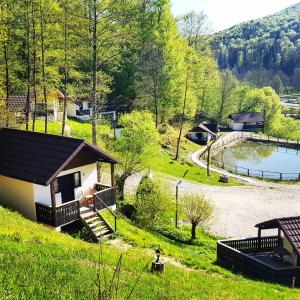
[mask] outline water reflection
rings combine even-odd
[[[282,147],[278,147],[275,145],[261,143],[251,142],[247,141],[247,142],[238,143],[231,147],[226,148],[218,153],[215,157],[218,161],[222,163],[227,165],[236,166],[249,169],[257,170],[261,170],[273,172],[292,173],[300,173],[300,151],[293,149]]]

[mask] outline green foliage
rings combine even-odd
[[[166,212],[171,204],[170,194],[170,188],[166,184],[156,180],[151,179],[149,176],[144,176],[141,181],[137,189],[136,194],[136,200],[135,205],[136,209],[135,220],[141,228],[154,228],[158,226],[167,222]]]
[[[299,90],[299,84],[297,68],[300,60],[299,51],[300,26],[299,19],[300,5],[296,4],[276,14],[260,19],[243,23],[217,34],[212,44],[218,61],[219,66],[223,69],[231,69],[235,71],[239,77],[243,78],[259,87],[272,86],[277,92],[281,92],[283,84],[286,91],[291,87],[295,90]]]
[[[191,223],[192,227],[191,234],[191,238],[192,240],[196,238],[196,227],[198,226],[202,228],[203,228],[209,224],[209,223],[212,219],[214,215],[214,207],[209,200],[207,200],[203,195],[189,194],[191,195],[186,195],[181,199],[182,205],[186,215],[187,220]]]

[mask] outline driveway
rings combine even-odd
[[[180,185],[179,191],[180,195],[188,193],[204,194],[215,206],[216,212],[216,216],[210,228],[211,232],[220,236],[228,238],[249,237],[257,235],[257,231],[254,225],[260,222],[275,218],[300,215],[300,184],[283,184],[269,183],[256,180],[249,185],[234,187],[209,186],[185,181]],[[128,193],[133,193],[139,181],[140,176],[131,176],[126,185]],[[174,188],[175,195],[175,186],[176,180],[169,182]]]

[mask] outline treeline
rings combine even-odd
[[[89,97],[94,109],[93,122],[93,143],[97,138],[97,112],[107,105],[126,106],[127,109],[145,109],[153,112],[157,126],[179,114],[182,118],[194,115],[197,109],[211,115],[219,106],[220,76],[217,65],[208,44],[202,37],[205,22],[196,22],[206,17],[192,13],[180,18],[180,27],[170,13],[170,0],[18,0],[7,0],[0,5],[0,89],[1,97],[7,105],[9,95],[26,94],[28,100],[26,128],[34,130],[35,110],[33,114],[32,129],[29,119],[29,106],[42,102],[47,107],[52,100],[49,92],[58,88],[64,95],[64,108],[67,102]],[[47,132],[47,116],[45,122],[45,132]],[[198,36],[193,35],[198,31]]]
[[[268,86],[270,85],[279,93],[283,92],[300,91],[300,23],[299,19],[300,11],[300,3],[272,16],[253,21],[247,22],[233,27],[217,35],[213,43],[214,51],[220,68],[225,69],[229,68],[241,79],[245,80],[259,87]]]

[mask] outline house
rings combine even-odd
[[[15,113],[16,117],[17,123],[21,124],[25,122],[27,106],[27,95],[10,95],[8,99],[8,108],[11,112]],[[47,93],[48,101],[48,112],[51,116],[52,112],[54,121],[62,121],[63,115],[62,107],[62,103],[64,96],[62,92],[58,90]],[[38,99],[36,110],[37,116],[44,115],[45,111],[45,106],[44,102]],[[32,93],[30,96],[30,110],[29,112],[31,115],[35,108],[34,101],[34,97]],[[3,100],[6,101],[6,99]]]
[[[227,267],[234,268],[248,276],[261,280],[275,282],[292,286],[293,285],[300,287],[300,216],[274,219],[257,224],[258,234],[256,238],[252,238],[237,240],[226,240],[218,242],[217,251],[217,256],[218,262]],[[272,236],[262,236],[262,231],[266,230],[275,230],[277,234]]]
[[[264,118],[262,114],[258,112],[241,112],[243,113],[238,113],[230,114],[228,118],[229,120],[229,127],[233,130],[237,131],[244,130],[248,130],[246,129],[253,130],[263,128],[264,124]]]
[[[54,135],[38,133],[13,129],[1,128],[0,133],[0,205],[16,210],[29,219],[55,227],[59,230],[65,225],[80,220],[88,224],[85,220],[88,216],[92,215],[94,219],[101,218],[97,211],[106,208],[113,214],[112,208],[115,208],[116,200],[114,181],[114,166],[120,161],[84,140]],[[111,173],[110,185],[104,185],[97,182],[97,162],[105,163],[110,165]]]
[[[195,127],[189,131],[188,136],[192,141],[201,143],[206,144],[216,137],[219,131],[219,129],[218,124],[212,123],[207,123],[205,122]]]
[[[77,100],[73,102],[71,102],[69,101],[67,105],[67,116],[73,118],[75,118],[81,120],[89,120],[92,118],[93,110],[92,102],[88,99],[84,99],[86,100]]]

